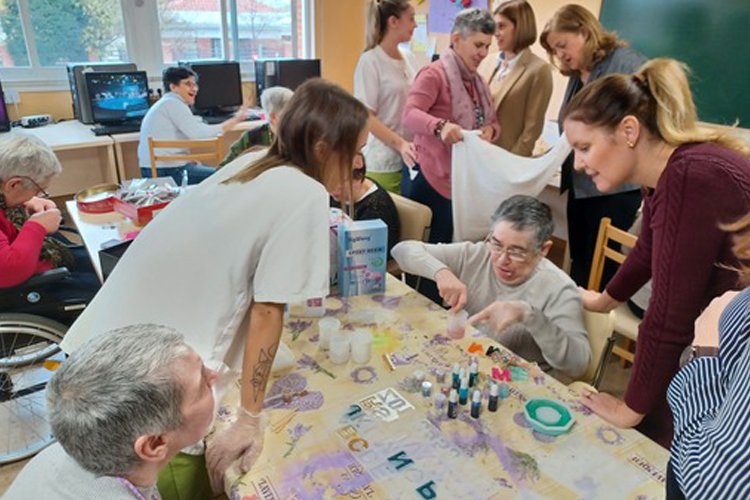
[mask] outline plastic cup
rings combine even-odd
[[[329,339],[329,359],[333,364],[340,365],[346,364],[348,361],[350,356],[351,340],[348,332],[337,331],[339,332],[332,333]]]
[[[451,339],[462,339],[465,335],[465,331],[469,314],[466,310],[462,310],[455,314],[448,312],[447,331],[447,336]]]
[[[329,349],[329,343],[331,335],[340,331],[341,323],[338,319],[329,317],[321,319],[318,323],[319,335],[319,348],[325,350]]]
[[[354,332],[351,338],[351,355],[352,359],[355,363],[364,364],[369,362],[371,357],[371,351],[373,339],[373,334],[369,331],[360,329]]]

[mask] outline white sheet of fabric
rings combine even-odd
[[[491,227],[491,215],[502,201],[514,195],[521,194],[538,197],[547,184],[559,169],[571,150],[564,134],[546,154],[533,158],[518,156],[481,139],[476,131],[464,131],[464,141],[454,144],[452,151],[452,204],[454,231],[454,241],[479,241],[486,237]]]

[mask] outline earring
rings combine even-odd
[[[635,143],[631,141],[627,141],[627,143],[626,143],[628,147],[633,148],[634,148],[635,144]]]

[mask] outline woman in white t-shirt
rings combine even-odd
[[[361,102],[334,84],[316,78],[300,86],[282,114],[275,140],[267,152],[241,156],[167,206],[138,236],[97,295],[68,332],[61,347],[69,353],[91,336],[133,323],[156,323],[182,331],[188,344],[205,359],[208,367],[222,371],[241,368],[241,403],[235,423],[209,442],[206,459],[214,488],[222,488],[224,471],[239,457],[241,469],[247,472],[261,451],[267,418],[262,410],[266,385],[278,349],[280,356],[291,353],[280,341],[285,304],[328,295],[329,273],[329,192],[338,192],[342,185],[351,187],[352,165],[366,142],[368,114]]]
[[[410,137],[406,135],[401,123],[402,114],[407,95],[416,73],[416,65],[410,52],[401,50],[399,44],[409,42],[416,27],[414,8],[408,0],[369,0],[366,49],[361,56],[354,73],[354,95],[363,102],[370,112],[370,135],[364,152],[368,166],[368,176],[390,192],[401,193],[402,163],[410,168],[415,165],[416,153]]]

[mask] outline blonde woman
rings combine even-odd
[[[406,134],[401,123],[403,110],[410,87],[416,75],[416,65],[410,53],[399,48],[399,44],[409,42],[416,27],[414,8],[408,0],[370,0],[368,4],[366,49],[361,56],[354,73],[354,95],[368,107],[370,114],[369,122],[371,133],[364,153],[368,167],[368,176],[390,192],[401,193],[402,166],[413,167],[416,161],[416,152],[410,136]]]
[[[540,37],[540,42],[562,74],[570,77],[560,111],[558,122],[562,130],[562,119],[567,105],[584,86],[606,75],[618,73],[632,74],[646,61],[645,57],[631,49],[612,32],[607,32],[592,13],[580,6],[571,4],[561,7],[547,23]],[[631,227],[641,202],[639,186],[632,183],[626,183],[606,195],[596,188],[595,183],[584,174],[574,171],[572,154],[562,166],[561,192],[569,191],[567,209],[567,216],[570,248],[572,261],[571,276],[581,287],[587,284],[601,217],[610,217],[614,226],[625,229]],[[614,268],[607,266],[602,282],[606,284],[613,274]]]
[[[531,156],[536,142],[542,133],[546,112],[551,96],[553,87],[551,66],[531,52],[530,47],[536,40],[537,35],[535,15],[531,6],[526,0],[510,0],[498,5],[493,14],[496,24],[495,37],[499,51],[497,59],[486,58],[479,71],[489,84],[501,132],[495,144],[515,154],[522,156]]]
[[[666,401],[666,389],[677,370],[681,352],[693,340],[695,320],[712,299],[739,286],[735,269],[739,263],[732,250],[732,237],[721,229],[721,224],[736,221],[750,211],[750,161],[748,147],[697,127],[696,112],[684,66],[671,59],[655,59],[646,64],[634,75],[608,75],[587,86],[569,103],[564,116],[564,129],[574,150],[576,170],[589,176],[603,194],[615,191],[627,182],[644,186],[643,223],[637,244],[603,292],[582,291],[584,307],[592,311],[607,312],[624,302],[652,278],[652,294],[640,327],[634,364],[624,401],[603,393],[585,395],[583,402],[606,420],[620,427],[639,426],[639,430],[667,448],[672,438],[672,418]]]

